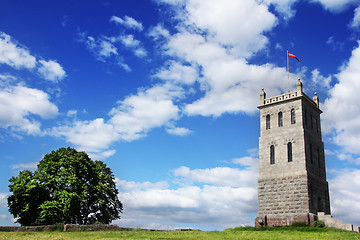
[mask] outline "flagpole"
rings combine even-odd
[[[287,83],[288,87],[288,92],[290,92],[289,81],[289,59],[288,48],[287,50],[287,65],[288,79]]]

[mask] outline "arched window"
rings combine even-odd
[[[278,127],[282,127],[283,125],[283,114],[284,113],[280,112],[278,114]]]
[[[292,156],[292,143],[290,142],[288,142],[287,147],[288,158],[288,162],[292,162],[293,161]]]
[[[295,109],[291,109],[291,124],[295,124],[296,122]]]
[[[268,115],[270,114],[266,115],[266,129],[270,129],[270,115]]]
[[[274,145],[271,145],[270,148],[270,164],[275,164],[275,149]]]

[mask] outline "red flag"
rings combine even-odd
[[[293,54],[289,52],[288,53],[288,57],[292,57],[296,59],[296,60],[300,62],[302,60],[300,60]]]

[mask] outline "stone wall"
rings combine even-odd
[[[311,214],[297,214],[271,215],[273,214],[265,215],[260,215],[256,217],[255,222],[255,227],[264,226],[272,227],[277,226],[287,226],[292,224],[296,222],[302,222],[312,227],[317,219],[317,216],[314,214],[309,213]]]
[[[267,215],[271,214],[275,215],[288,214],[307,214],[309,210],[308,190],[307,175],[299,175],[295,176],[291,176],[275,178],[260,178],[258,182],[258,215]]]
[[[351,224],[346,224],[334,218],[330,215],[323,212],[319,212],[318,215],[318,220],[324,222],[326,226],[335,228],[342,229],[350,231],[354,231],[359,232],[359,228],[358,226],[354,226]]]

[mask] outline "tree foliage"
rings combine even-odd
[[[109,223],[114,220],[120,218],[120,214],[122,210],[122,204],[118,198],[118,192],[111,169],[107,167],[105,163],[91,160],[85,152],[78,152],[72,148],[61,148],[46,155],[39,163],[36,171],[32,172],[27,170],[21,171],[17,177],[12,177],[9,181],[10,183],[9,188],[12,193],[8,198],[9,211],[21,225],[47,225],[62,222],[72,224],[92,224],[96,222]]]

